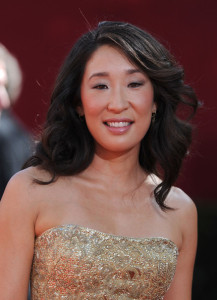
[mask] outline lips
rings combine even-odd
[[[103,122],[111,133],[116,134],[122,134],[128,131],[133,123],[134,123],[131,119],[125,118],[121,118],[123,119],[108,119]]]
[[[120,121],[122,122],[105,122],[106,125],[110,127],[111,127],[119,128],[128,126],[132,123],[130,122],[124,122]]]
[[[126,127],[132,124],[134,122],[130,119],[126,118],[122,119],[108,119],[103,122],[106,125],[110,127],[119,128]]]

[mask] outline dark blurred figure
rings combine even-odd
[[[18,119],[14,115],[11,110],[12,106],[18,98],[20,94],[22,86],[22,71],[16,58],[0,43],[0,200],[6,185],[13,174],[19,171],[25,161],[31,155],[31,144],[32,144],[30,135]]]

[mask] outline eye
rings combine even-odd
[[[136,88],[143,85],[145,83],[143,82],[131,82],[129,85],[128,83],[128,87],[135,88]]]
[[[103,84],[98,84],[93,87],[95,89],[104,90],[102,89],[107,89],[108,88],[107,85]]]

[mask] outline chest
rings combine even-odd
[[[35,253],[33,262],[32,283],[33,299],[45,298],[46,299],[58,299],[65,297],[64,299],[142,299],[158,300],[162,298],[168,289],[174,275],[176,266],[178,252],[174,243],[163,238],[135,239],[111,235],[90,229],[73,225],[68,225],[52,229],[46,232],[36,240],[35,247]]]
[[[99,231],[111,233],[118,235],[139,237],[158,236],[164,236],[174,241],[178,246],[180,243],[179,238],[180,236],[178,227],[169,216],[150,202],[146,201],[140,202],[136,202],[136,198],[122,198],[116,195],[114,197],[110,196],[99,190],[97,192],[93,191],[88,194],[86,189],[84,193],[81,193],[81,189],[77,190],[73,190],[73,193],[70,193],[61,188],[61,193],[53,191],[48,194],[40,207],[40,212],[38,216],[36,226],[36,236],[50,228],[65,224],[77,224],[85,227],[98,229]]]

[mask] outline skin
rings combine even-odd
[[[81,112],[85,117],[87,125],[96,142],[96,153],[121,153],[132,149],[138,155],[141,140],[146,133],[150,125],[152,113],[156,111],[156,107],[153,101],[154,94],[152,84],[148,77],[135,66],[118,50],[106,45],[99,48],[92,56],[91,60],[87,63],[81,86],[81,93],[82,105]],[[106,121],[113,121],[112,123],[120,121],[127,121],[132,122],[128,131],[123,131],[127,126],[120,127],[118,132],[109,131],[110,127],[105,124]]]
[[[173,209],[163,212],[151,195],[159,179],[145,174],[138,162],[138,154],[141,138],[146,134],[151,122],[151,115],[156,109],[153,99],[153,87],[148,77],[142,73],[117,49],[102,45],[92,56],[86,66],[81,86],[82,106],[78,108],[78,112],[84,115],[89,129],[93,135],[96,143],[96,152],[92,163],[86,170],[76,176],[60,177],[56,182],[46,186],[37,185],[32,183],[33,178],[45,180],[50,178],[48,173],[37,168],[29,168],[16,174],[10,181],[0,204],[0,288],[1,300],[24,300],[27,296],[28,283],[34,248],[34,238],[50,228],[64,224],[78,224],[82,226],[117,235],[136,237],[164,237],[173,241],[179,249],[178,263],[175,276],[170,288],[164,299],[169,300],[191,300],[191,287],[197,240],[197,214],[195,206],[190,198],[182,190],[173,187],[165,203]],[[113,120],[110,125],[114,126],[115,120],[131,120],[130,125],[121,123],[119,128],[116,132],[108,126],[109,120]]]

